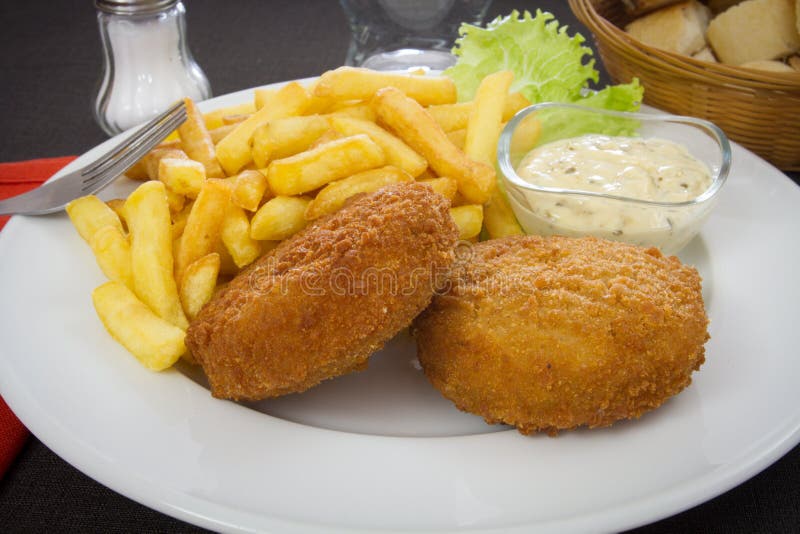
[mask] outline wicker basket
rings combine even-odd
[[[636,76],[645,88],[644,103],[672,113],[701,117],[716,123],[733,140],[743,145],[783,170],[800,170],[800,74],[764,72],[697,60],[650,47],[631,37],[621,29],[631,20],[619,0],[568,0],[572,11],[593,33],[599,54],[612,80],[616,83],[626,83]]]

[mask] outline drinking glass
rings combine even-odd
[[[423,66],[438,70],[442,70],[454,64],[456,58],[450,53],[461,23],[481,24],[492,0],[339,0],[349,22],[352,37],[345,63],[351,66],[359,66],[379,70],[397,70]]]

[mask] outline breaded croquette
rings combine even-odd
[[[635,418],[657,407],[690,384],[692,374],[704,361],[704,344],[709,337],[699,275],[695,269],[682,265],[676,257],[665,257],[657,250],[593,238],[518,236],[482,242],[472,247],[473,258],[455,265],[448,289],[436,297],[414,324],[420,362],[431,383],[461,410],[483,416],[488,423],[507,423],[525,434],[543,430],[551,434],[578,426],[603,427],[625,418]]]
[[[403,328],[429,304],[437,284],[451,266],[458,230],[448,213],[449,202],[426,185],[404,183],[385,187],[372,194],[354,197],[339,212],[320,218],[264,256],[235,278],[202,309],[187,332],[187,346],[205,371],[215,397],[243,400],[253,400],[304,391],[323,380],[365,368],[369,356]]]

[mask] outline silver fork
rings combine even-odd
[[[186,119],[186,110],[182,100],[142,127],[135,133],[120,143],[94,162],[82,168],[43,185],[29,192],[4,200],[0,201],[0,215],[20,214],[35,215],[51,213],[62,210],[71,201],[79,197],[96,193],[108,185],[137,162],[142,157],[165,138]]]

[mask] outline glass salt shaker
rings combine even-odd
[[[106,133],[114,135],[154,117],[185,96],[199,102],[211,96],[210,85],[204,73],[191,56],[186,39],[185,8],[180,0],[95,0],[104,58],[103,71],[94,106],[94,118]]]

